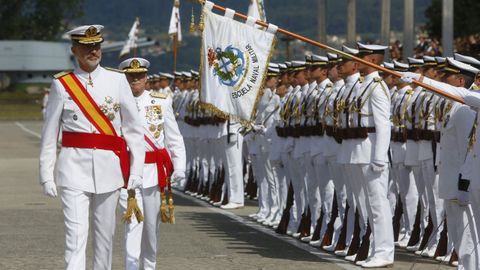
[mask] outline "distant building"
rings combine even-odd
[[[50,83],[53,75],[58,72],[74,68],[75,62],[70,50],[71,44],[64,42],[25,41],[16,41],[4,40],[0,42],[0,89],[5,87],[12,83]]]

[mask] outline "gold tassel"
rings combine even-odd
[[[135,197],[135,190],[128,190],[127,209],[126,213],[123,215],[122,219],[124,222],[131,223],[131,219],[134,214],[136,218],[139,223],[143,221],[144,219],[143,215],[137,203],[137,201]]]
[[[200,17],[200,20],[198,26],[198,30],[202,32],[203,32],[204,28],[204,16],[203,11]]]
[[[192,10],[191,21],[190,25],[189,30],[190,33],[194,33],[196,31],[195,20],[193,7],[192,5]]]
[[[167,211],[166,204],[167,206],[166,196],[165,192],[161,192],[161,205],[160,209],[161,215],[161,222],[164,223],[168,223],[169,221],[169,217],[167,215]]]
[[[175,224],[174,203],[173,205],[173,194],[170,190],[169,195],[168,205],[169,209],[169,223],[171,224]]]

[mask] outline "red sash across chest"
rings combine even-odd
[[[121,169],[125,184],[127,183],[130,173],[130,161],[126,143],[123,137],[118,136],[111,122],[101,110],[88,92],[73,72],[59,78],[60,82],[73,100],[93,126],[98,130],[99,134],[93,133],[63,132],[62,143],[62,147],[67,147],[93,149],[99,149],[113,151],[119,157]]]

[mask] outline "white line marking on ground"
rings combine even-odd
[[[15,125],[19,127],[21,129],[27,133],[36,137],[39,139],[41,139],[41,135],[38,133],[26,127],[22,124],[19,122],[15,122]]]
[[[341,268],[347,270],[358,269],[362,269],[349,263],[344,260],[340,259],[333,255],[323,252],[317,248],[312,247],[307,244],[301,242],[288,236],[279,235],[272,229],[263,226],[258,224],[257,223],[239,216],[231,212],[218,208],[214,207],[208,203],[190,196],[180,191],[175,190],[174,194],[194,202],[207,208],[213,212],[219,213],[232,219],[242,224],[257,230],[261,232],[283,241],[293,245],[298,248],[303,250],[321,259],[335,264]]]

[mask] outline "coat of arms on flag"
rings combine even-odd
[[[271,53],[274,46],[274,37],[277,27],[272,25],[265,30],[261,30],[254,27],[255,19],[251,18],[244,23],[233,20],[234,11],[228,9],[225,16],[214,14],[211,10],[213,4],[207,0],[203,9],[205,26],[203,33],[201,67],[201,100],[206,107],[248,122],[254,113],[255,106],[261,94]]]

